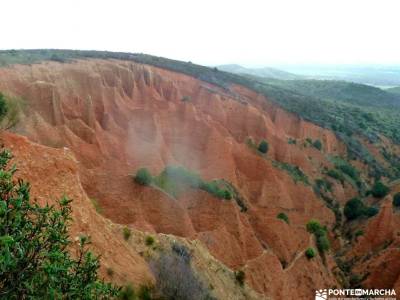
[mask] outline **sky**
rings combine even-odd
[[[133,0],[1,0],[0,49],[35,49],[39,48],[101,50],[135,52],[144,53],[208,65],[235,63],[247,66],[255,66],[289,64],[400,64],[400,39],[398,38],[400,25],[400,0],[390,0],[291,0],[248,0],[244,1],[228,0],[143,0],[139,1]]]

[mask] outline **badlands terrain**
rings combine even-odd
[[[16,175],[30,182],[32,194],[40,203],[53,202],[64,194],[72,198],[73,218],[70,231],[71,238],[83,233],[91,236],[93,252],[101,255],[101,278],[120,285],[151,286],[157,289],[161,280],[154,270],[154,263],[161,253],[173,252],[177,244],[191,254],[190,268],[211,297],[218,299],[312,299],[316,289],[348,287],[393,288],[400,294],[400,216],[393,202],[393,196],[400,191],[400,185],[397,180],[400,149],[393,135],[375,130],[372,143],[360,130],[344,135],[330,123],[324,123],[304,115],[297,109],[300,102],[280,101],[280,95],[286,96],[287,90],[276,86],[271,94],[252,78],[229,74],[214,68],[197,67],[193,64],[132,55],[90,55],[84,53],[65,58],[53,57],[30,62],[18,61],[0,66],[0,92],[19,103],[20,110],[17,124],[1,134],[2,144],[12,151],[18,168]],[[140,185],[133,178],[138,170],[145,168],[156,178],[168,166],[183,167],[206,182],[217,182],[230,193],[228,197],[221,197],[203,188],[187,185],[174,195],[161,184]],[[343,212],[346,202],[357,197],[370,212],[351,218]],[[316,110],[311,101],[302,103],[306,111],[321,115],[326,112]],[[390,189],[380,196],[372,191],[378,182]],[[307,224],[316,220],[321,228],[314,233]],[[264,140],[268,143],[267,151],[260,151],[258,145]],[[307,101],[308,94],[296,100]],[[311,248],[314,255],[307,255]]]

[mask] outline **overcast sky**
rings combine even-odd
[[[253,0],[240,1],[230,0],[123,0],[1,0],[0,49],[60,48],[69,49],[88,49],[139,52],[210,65],[228,63],[237,63],[250,66],[289,63],[319,63],[332,64],[343,63],[347,64],[366,63],[400,63],[400,0],[292,0],[259,1]]]

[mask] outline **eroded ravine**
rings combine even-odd
[[[336,266],[332,256],[327,256],[327,268],[319,257],[309,261],[301,252],[309,246],[310,235],[304,225],[311,219],[317,219],[332,229],[335,222],[334,215],[316,195],[311,185],[295,182],[288,172],[273,165],[272,160],[297,166],[312,180],[319,177],[324,166],[332,166],[326,156],[344,153],[345,149],[332,132],[316,126],[278,108],[262,96],[239,86],[232,87],[229,92],[184,75],[132,62],[106,60],[83,60],[65,64],[50,62],[29,66],[15,66],[0,69],[0,90],[23,98],[27,102],[25,114],[15,131],[40,144],[60,149],[68,148],[77,159],[77,172],[85,193],[99,203],[105,216],[115,223],[128,225],[139,230],[170,234],[202,242],[214,257],[232,269],[245,269],[246,282],[257,291],[278,299],[302,299],[312,295],[315,289],[338,285],[332,271]],[[168,165],[182,165],[197,172],[206,180],[224,179],[232,183],[245,199],[248,210],[244,212],[232,201],[222,201],[202,191],[192,190],[174,200],[158,190],[134,184],[130,175],[143,166],[156,175]],[[246,141],[250,138],[257,142],[265,138],[270,146],[267,160],[251,150]],[[337,199],[342,202],[355,194],[354,190],[335,183],[334,190]],[[323,142],[323,151],[303,146],[306,139],[319,140]],[[289,225],[275,217],[284,211],[290,219]],[[288,143],[289,138],[298,141],[296,145]]]

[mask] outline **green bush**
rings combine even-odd
[[[3,149],[0,153],[0,289],[1,299],[109,299],[118,295],[118,288],[103,282],[98,276],[97,272],[100,266],[99,258],[86,249],[91,240],[85,236],[80,237],[76,256],[71,256],[67,250],[73,247],[68,235],[71,218],[71,200],[65,197],[58,201],[57,207],[47,205],[42,207],[30,200],[30,188],[29,183],[19,180],[14,180],[15,167],[7,167],[11,157],[11,152]]]
[[[372,195],[376,198],[382,198],[386,196],[390,191],[389,187],[384,184],[380,181],[379,180],[374,183],[374,184],[371,191]]]
[[[154,244],[155,240],[152,236],[148,235],[150,236],[146,236],[145,240],[145,244],[148,246],[150,246]]]
[[[332,191],[332,183],[327,180],[322,178],[323,179],[316,179],[315,182],[316,186],[319,191],[324,190],[322,191],[328,192]]]
[[[7,114],[8,110],[8,108],[5,96],[0,92],[0,123]]]
[[[345,205],[344,210],[344,214],[349,221],[354,220],[361,217],[362,216],[370,217],[374,216],[378,213],[378,209],[374,207],[368,207],[362,202],[360,198],[356,197],[349,200]]]
[[[306,257],[309,259],[314,258],[316,255],[316,253],[314,249],[310,247],[311,248],[307,248],[305,252]]]
[[[364,204],[358,197],[350,199],[345,205],[344,208],[344,214],[348,220],[352,220],[356,219],[360,217],[364,214],[365,209],[365,205]]]
[[[321,252],[328,251],[330,248],[330,244],[329,240],[327,236],[327,233],[325,229],[321,229],[323,230],[320,230],[315,233],[317,245],[318,250]]]
[[[322,227],[320,223],[316,220],[310,220],[306,225],[306,227],[307,231],[315,235],[317,247],[320,252],[323,252],[329,250],[330,246],[330,244],[329,240],[327,236],[327,231],[326,227]]]
[[[283,162],[281,162],[273,160],[272,162],[273,166],[285,171],[286,172],[290,175],[295,182],[296,183],[299,181],[306,185],[310,185],[308,177],[298,166]]]
[[[400,192],[396,193],[393,197],[393,205],[396,207],[400,207]]]
[[[372,217],[378,214],[379,211],[378,208],[374,207],[370,206],[372,207],[366,207],[364,211],[364,215],[368,217]]]
[[[266,154],[267,153],[269,149],[269,145],[267,141],[266,140],[262,140],[259,144],[258,147],[258,151],[264,154]]]
[[[134,178],[137,183],[146,186],[151,184],[152,182],[152,177],[149,171],[145,168],[140,168],[137,172]]]
[[[326,174],[331,177],[339,181],[343,184],[345,179],[343,175],[339,172],[337,170],[331,169],[327,171]]]
[[[131,231],[128,227],[124,227],[122,232],[123,234],[123,236],[126,241],[130,239],[129,238],[131,237]]]
[[[244,271],[240,270],[236,271],[235,272],[235,277],[236,281],[240,284],[239,285],[243,286],[245,279],[245,275]]]
[[[356,168],[351,165],[352,164],[347,163],[345,164],[341,164],[337,165],[337,168],[349,176],[353,179],[357,181],[359,176],[359,174]]]
[[[277,218],[282,220],[288,224],[289,224],[289,219],[287,215],[284,213],[282,212],[278,214],[277,217]]]
[[[355,233],[355,237],[358,237],[364,235],[364,231],[360,229],[361,230],[357,230]]]
[[[137,299],[135,291],[132,285],[130,284],[125,286],[121,289],[121,290],[118,296],[118,299],[121,300],[135,300]]]
[[[322,227],[319,221],[312,219],[306,224],[306,228],[308,232],[313,234],[320,230],[322,230]]]
[[[316,140],[312,143],[313,147],[319,150],[322,150],[322,143],[321,141],[317,139],[318,140]]]

